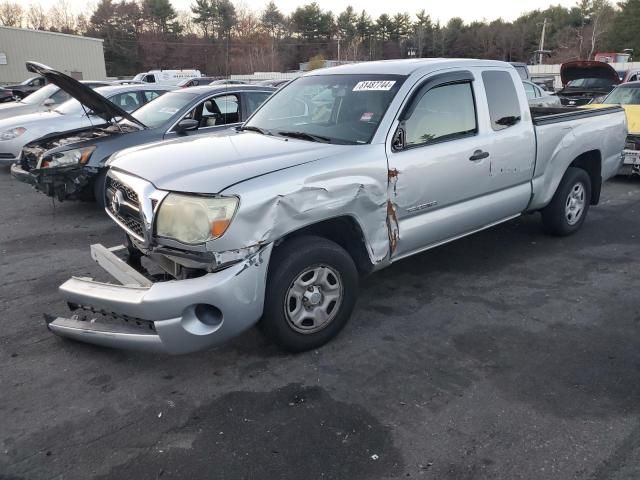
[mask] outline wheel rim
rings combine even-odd
[[[577,182],[571,189],[565,203],[565,214],[568,225],[574,225],[579,222],[583,214],[586,202],[586,194],[584,185],[581,182]]]
[[[288,324],[294,331],[304,334],[316,333],[329,325],[337,315],[343,298],[343,288],[341,276],[334,268],[326,265],[316,265],[303,270],[293,281],[285,294],[284,311]]]

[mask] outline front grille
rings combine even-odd
[[[8,153],[0,153],[0,159],[13,159],[16,157],[12,154]]]
[[[140,240],[144,241],[145,235],[144,223],[141,216],[140,207],[139,196],[133,189],[116,179],[108,175],[106,179],[106,203],[108,210],[121,225]],[[114,202],[114,198],[119,192],[124,202]]]
[[[134,204],[139,209],[139,200],[138,196],[132,189],[110,176],[107,176],[107,188],[110,188],[114,190],[121,190],[127,199],[129,201]]]
[[[144,238],[144,230],[141,221],[130,216],[124,215],[116,215],[122,222],[126,227],[141,238]]]
[[[625,148],[627,150],[640,150],[640,136],[636,135],[628,135],[626,139]]]

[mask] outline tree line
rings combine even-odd
[[[623,0],[614,5],[607,0],[578,0],[574,7],[551,6],[546,9],[529,12],[510,22],[502,20],[465,22],[459,17],[444,23],[434,20],[428,12],[383,14],[374,19],[365,11],[357,11],[351,6],[336,14],[323,8],[316,2],[304,4],[286,16],[272,0],[259,12],[236,6],[231,0],[194,0],[188,11],[177,11],[168,0],[100,0],[93,12],[74,13],[65,0],[60,0],[46,12],[38,3],[25,8],[11,0],[3,0],[0,4],[0,24],[103,38],[108,75],[123,76],[155,68],[196,68],[211,75],[296,70],[299,63],[314,58],[313,65],[322,65],[319,59],[326,58],[352,61],[415,57],[468,57],[530,62],[537,58],[534,53],[539,47],[542,25],[546,20],[545,62],[558,63],[574,59],[591,59],[597,51],[619,51],[633,49],[640,54],[640,0]]]

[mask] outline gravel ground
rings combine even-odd
[[[253,329],[224,347],[180,357],[122,352],[61,340],[45,330],[42,313],[63,314],[67,311],[55,289],[71,275],[96,276],[99,267],[90,260],[88,244],[100,242],[110,246],[120,242],[121,232],[91,203],[52,204],[50,199],[11,179],[6,169],[0,171],[0,272],[2,280],[0,300],[0,479],[328,479],[365,480],[391,478],[450,479],[640,479],[640,251],[640,180],[618,178],[605,186],[601,205],[592,209],[581,233],[563,240],[543,235],[537,215],[527,216],[399,263],[366,279],[354,317],[338,338],[320,350],[298,355],[282,355]]]

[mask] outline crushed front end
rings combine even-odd
[[[32,185],[39,191],[60,201],[93,196],[92,186],[94,180],[100,171],[99,167],[88,164],[95,147],[90,145],[67,149],[64,148],[74,144],[104,137],[113,134],[107,129],[99,128],[46,136],[28,144],[22,149],[20,161],[12,165],[11,171],[14,178]]]
[[[107,176],[107,212],[127,234],[127,245],[109,249],[99,245],[92,246],[92,258],[119,283],[101,282],[86,278],[71,278],[60,287],[60,291],[73,313],[70,317],[47,318],[48,328],[55,334],[81,341],[109,347],[180,354],[195,351],[224,342],[237,335],[257,322],[262,314],[268,265],[273,244],[223,254],[195,248],[189,249],[176,245],[160,244],[153,234],[156,217],[160,204],[169,193],[155,189],[152,184],[134,176],[110,170]],[[163,273],[153,273],[155,267]]]

